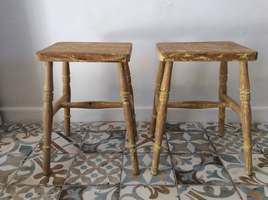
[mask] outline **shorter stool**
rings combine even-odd
[[[245,170],[248,175],[252,175],[252,149],[250,127],[251,129],[251,117],[250,94],[250,87],[248,71],[248,61],[257,60],[257,52],[251,49],[242,46],[233,42],[189,42],[187,43],[158,43],[157,45],[160,61],[157,78],[154,98],[154,102],[151,126],[151,132],[155,137],[152,165],[152,174],[156,175],[158,170],[160,151],[163,136],[165,129],[165,125],[167,112],[167,108],[180,108],[193,109],[214,108],[214,107],[219,109],[219,133],[222,137],[224,134],[225,108],[228,107],[238,114],[241,120],[243,133]],[[219,101],[186,101],[168,102],[172,70],[174,61],[220,61],[219,90]],[[227,61],[240,61],[240,105],[227,95]]]

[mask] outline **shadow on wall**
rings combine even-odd
[[[1,111],[15,112],[18,110],[23,110],[30,107],[34,110],[35,106],[40,106],[41,98],[41,85],[40,74],[41,68],[37,67],[37,63],[34,56],[35,51],[34,47],[35,43],[34,38],[36,37],[33,32],[32,22],[29,21],[27,12],[31,10],[24,1],[11,0],[9,1],[1,1],[0,6],[0,25],[1,29],[0,36],[0,106]],[[35,117],[39,117],[39,114]]]

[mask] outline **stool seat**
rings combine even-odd
[[[118,62],[129,61],[131,53],[132,47],[132,43],[116,43],[94,42],[58,42],[36,53],[38,59],[41,61],[65,61],[84,62],[82,61],[91,62]]]
[[[249,48],[245,47],[233,42],[220,41],[218,42],[186,42],[158,43],[157,46],[159,53],[161,61],[215,61],[222,61],[243,60],[257,60],[257,52]]]

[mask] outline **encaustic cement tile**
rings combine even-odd
[[[152,152],[153,150],[154,139],[149,133],[148,135],[148,131],[138,131],[138,133],[136,139],[136,144],[137,152],[141,153],[145,153]],[[168,152],[168,147],[166,137],[163,137],[162,142],[161,148],[161,152],[164,153]],[[129,153],[128,142],[128,136],[126,132],[125,141],[125,152]]]
[[[228,154],[221,154],[220,157],[225,167],[229,173],[234,183],[239,184],[260,185],[267,185],[268,183],[268,155],[257,154],[253,154],[253,175],[248,177],[245,173],[244,165],[243,156],[242,154]]]
[[[132,173],[132,165],[131,160],[129,155],[124,155],[123,164],[123,169],[121,179],[121,183],[125,185],[137,185],[141,184],[148,185],[146,184],[153,185],[175,185],[175,180],[174,173],[172,168],[170,156],[167,154],[161,154],[160,157],[160,161],[158,175],[154,176],[151,173],[152,156],[151,153],[147,153],[143,154],[138,154],[139,165],[140,169],[140,174],[137,176],[133,176]]]
[[[178,188],[179,198],[182,200],[237,200],[241,199],[239,195],[233,186],[221,186],[201,185],[179,185]]]
[[[60,198],[60,199],[81,200],[118,200],[119,196],[119,187],[118,185],[112,186],[109,185],[93,186],[73,185],[65,185],[63,188]]]
[[[110,122],[106,121],[108,122],[94,122],[90,123],[87,127],[87,130],[90,132],[102,132],[111,131],[122,130],[126,130],[125,122],[115,121],[108,121]]]
[[[48,186],[40,186],[20,185],[10,185],[6,187],[6,188],[0,195],[0,199],[3,200],[13,199],[15,200],[34,199],[43,200],[54,199],[58,199],[61,191],[61,189],[60,187]]]
[[[0,139],[0,156],[9,153],[20,153],[26,156],[30,154],[38,143],[40,141],[41,137],[40,133],[30,132],[21,132],[17,133],[6,133],[1,134]]]
[[[167,122],[166,125],[166,130],[169,132],[175,131],[178,132],[182,132],[186,131],[190,132],[192,131],[199,132],[203,132],[203,128],[201,124],[202,123],[192,122],[184,122],[180,123],[176,122]]]
[[[0,185],[5,185],[10,181],[12,177],[21,165],[25,157],[25,156],[19,153],[9,153],[11,154],[7,154],[0,157]]]
[[[225,124],[225,132],[223,137],[222,135],[222,137],[218,135],[218,127],[217,123],[208,123],[206,127],[207,132],[210,140],[217,151],[218,153],[229,154],[238,154],[242,151],[243,145],[243,136],[241,126],[239,123],[233,123]],[[261,144],[266,142],[266,140],[264,136],[259,133],[252,131],[251,133],[252,137],[253,153],[261,153],[262,151],[262,147],[266,145]]]
[[[108,153],[104,154],[96,153],[90,154],[78,154],[75,159],[71,166],[68,177],[65,183],[68,184],[92,185],[111,184],[109,185],[115,184],[119,184],[120,180],[122,161],[122,154],[112,154]]]
[[[95,132],[89,132],[84,139],[84,141],[81,146],[81,150],[85,153],[103,152],[104,153],[119,152],[123,152],[124,144],[124,139],[125,131],[120,131],[119,129],[119,131],[99,132],[93,133]]]
[[[190,131],[192,132],[168,132],[167,135],[169,147],[171,153],[194,153],[209,152],[213,152],[215,151],[204,133],[200,132]]]
[[[41,154],[34,154],[29,156],[29,157],[20,168],[16,172],[9,184],[14,184],[35,185],[56,185],[61,186],[64,182],[68,171],[73,160],[73,156],[66,154],[52,154],[51,157],[51,169],[52,171],[50,176],[48,177],[44,175],[42,167],[43,161],[43,155]]]
[[[80,152],[80,149],[77,147],[78,145],[72,143],[72,141],[67,137],[59,133],[52,132],[51,143],[51,151],[52,155],[54,153],[73,154],[76,154]],[[34,150],[34,153],[42,153],[42,151],[43,141],[41,140]]]
[[[201,184],[218,185],[222,185],[231,184],[231,180],[220,160],[219,157],[213,154],[172,154],[172,162],[174,166],[176,176],[178,184]]]
[[[178,199],[178,195],[176,186],[160,186],[154,185],[156,186],[148,185],[137,185],[135,186],[123,186],[120,190],[120,200],[128,200],[133,199],[146,200],[150,199],[157,200],[167,200],[165,199],[173,200]]]
[[[240,194],[242,198],[242,200],[268,200],[268,187],[266,186],[255,186],[241,185],[237,185],[238,191]]]

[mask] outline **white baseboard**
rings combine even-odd
[[[96,110],[74,109],[71,111],[72,121],[123,121],[123,114],[122,109],[114,109]],[[217,121],[218,110],[216,109],[197,110],[181,109],[168,109],[168,121],[199,121],[201,122],[212,121],[210,122]],[[41,121],[42,111],[42,107],[1,107],[0,110],[3,116],[3,120],[8,120],[26,122],[34,122]],[[252,118],[254,122],[266,122],[268,118],[268,107],[252,107]],[[136,117],[137,121],[150,121],[151,115],[151,107],[136,107]],[[239,118],[231,110],[227,109],[226,118],[227,116],[227,121],[239,121]],[[59,111],[53,120],[57,121],[62,121],[62,111]]]

